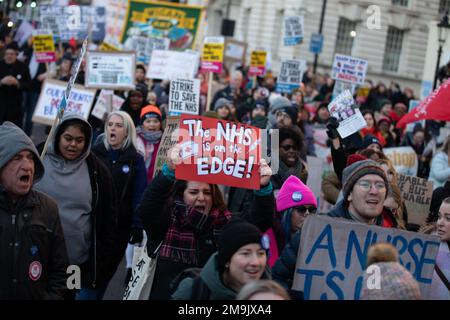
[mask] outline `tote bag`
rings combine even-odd
[[[123,300],[148,300],[151,290],[155,273],[158,253],[162,243],[162,241],[150,256],[148,255],[146,241],[144,241],[142,247],[135,247],[134,250],[132,275],[125,290],[123,297]]]

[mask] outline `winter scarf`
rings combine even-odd
[[[155,144],[159,142],[161,140],[163,132],[161,131],[147,131],[141,128],[143,127],[139,126],[136,129],[138,135],[140,135],[147,143],[151,144]]]
[[[217,209],[212,209],[208,215],[203,214],[192,207],[187,206],[183,201],[176,200],[172,209],[169,228],[160,250],[160,256],[167,258],[175,262],[179,262],[192,265],[198,265],[199,259],[198,238],[205,234],[210,234],[215,243],[222,227],[226,224],[231,217],[231,213],[227,211],[220,211]]]

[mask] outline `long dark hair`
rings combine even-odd
[[[208,184],[211,188],[212,202],[212,209],[217,209],[222,212],[227,210],[223,196],[217,185],[213,184]],[[178,180],[172,188],[170,202],[172,203],[176,200],[183,200],[183,194],[187,187],[187,183],[190,181]]]

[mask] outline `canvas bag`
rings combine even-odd
[[[162,242],[157,247],[149,257],[147,250],[147,240],[145,236],[142,247],[135,247],[134,249],[132,275],[126,288],[123,296],[123,300],[148,300],[151,290],[155,273],[158,255]]]

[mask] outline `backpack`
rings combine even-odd
[[[180,283],[186,278],[193,278],[194,280],[191,293],[190,300],[209,300],[210,296],[210,290],[204,281],[201,279],[200,274],[202,268],[197,268],[193,267],[195,268],[190,268],[186,269],[180,273],[174,278],[170,284],[169,291],[171,296],[177,289]]]

